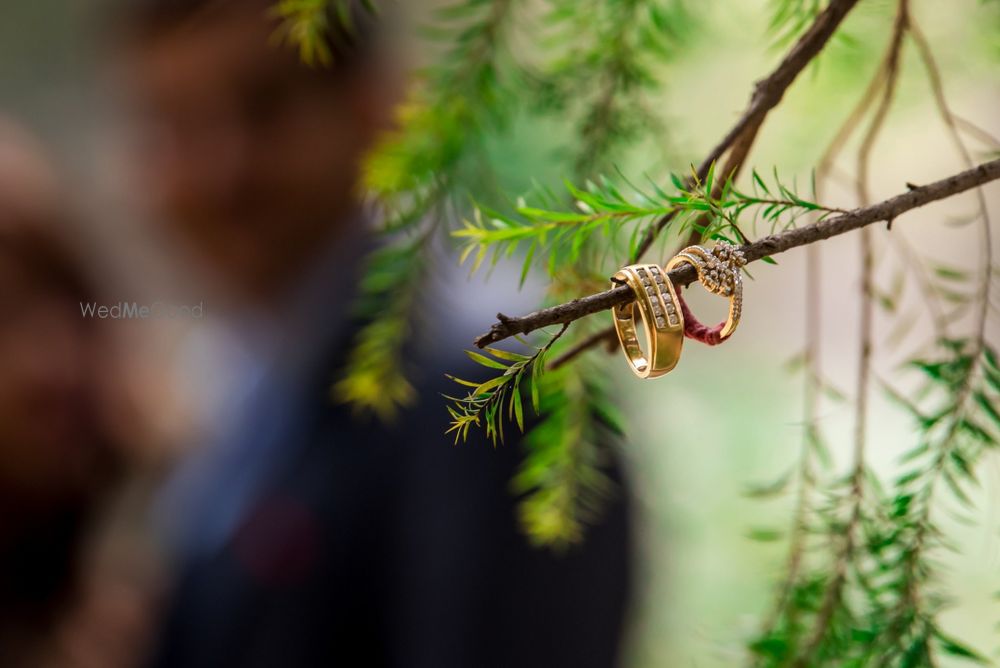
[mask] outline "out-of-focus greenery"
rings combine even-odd
[[[293,44],[298,48],[302,61],[311,66],[330,66],[334,59],[334,50],[331,46],[331,39],[338,33],[349,37],[356,29],[356,13],[359,9],[374,15],[378,10],[372,0],[360,0],[356,3],[352,0],[278,0],[273,9],[273,14],[281,21],[276,33],[277,38]]]

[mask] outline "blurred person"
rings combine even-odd
[[[85,548],[99,512],[121,475],[123,454],[109,420],[109,342],[96,322],[82,318],[81,303],[93,300],[96,292],[90,276],[68,240],[67,216],[57,180],[35,142],[11,123],[0,120],[0,387],[0,665],[5,667],[78,666],[59,639],[86,596]],[[111,658],[120,640],[114,637],[105,644],[80,643],[90,654],[102,656],[102,667],[127,665]]]
[[[192,377],[215,387],[195,387],[209,412],[205,447],[184,461],[164,492],[159,515],[176,567],[176,584],[151,662],[166,667],[365,665],[439,668],[483,666],[611,666],[617,663],[628,599],[631,549],[627,496],[623,489],[582,545],[562,555],[532,548],[518,530],[509,481],[519,459],[516,443],[496,450],[479,441],[455,449],[444,435],[448,416],[441,403],[446,370],[461,372],[457,341],[412,351],[421,372],[416,403],[393,426],[364,421],[329,396],[359,323],[349,317],[365,254],[375,246],[368,216],[356,196],[363,157],[390,123],[402,77],[374,22],[362,23],[353,39],[336,42],[332,69],[305,68],[292,49],[275,46],[269,0],[130,0],[122,10],[123,47],[119,56],[132,90],[138,129],[135,169],[153,216],[164,225],[185,258],[183,271],[209,299],[200,334],[194,333]]]

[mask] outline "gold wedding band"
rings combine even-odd
[[[613,310],[614,326],[623,350],[633,372],[641,378],[654,378],[664,375],[675,367],[680,357],[684,336],[684,321],[674,287],[659,266],[650,264],[629,265],[615,274],[612,280],[614,285],[628,284],[636,295],[636,300],[627,304],[615,306]],[[645,333],[645,349],[639,344],[636,310],[643,321]]]
[[[728,318],[720,333],[722,339],[728,338],[736,329],[740,320],[742,308],[742,279],[741,268],[747,263],[742,253],[736,246],[722,241],[710,250],[700,246],[692,246],[684,249],[669,261],[664,270],[668,272],[681,264],[690,264],[697,270],[699,282],[710,292],[728,298],[730,302]]]

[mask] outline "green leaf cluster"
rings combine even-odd
[[[524,431],[524,396],[529,397],[536,414],[540,409],[540,379],[545,370],[545,357],[560,335],[556,335],[553,339],[530,355],[494,348],[486,348],[486,355],[472,351],[465,351],[471,360],[483,367],[500,373],[483,382],[470,381],[451,376],[456,383],[469,389],[465,395],[460,397],[445,397],[453,403],[447,408],[453,420],[447,433],[454,433],[456,442],[467,440],[470,429],[474,426],[481,426],[494,445],[504,440],[504,421],[515,421],[519,430]]]
[[[568,199],[574,203],[572,209],[559,205],[561,200],[550,192],[541,191],[536,195],[542,204],[533,206],[522,200],[510,215],[482,207],[452,235],[463,243],[462,262],[472,259],[473,272],[488,261],[491,265],[516,253],[523,253],[522,283],[533,265],[542,265],[552,277],[584,258],[584,250],[597,239],[602,250],[598,257],[585,257],[588,261],[603,266],[624,256],[633,257],[648,226],[672,214],[671,227],[679,237],[695,231],[702,237],[740,243],[745,239],[744,228],[756,231],[763,226],[770,233],[794,226],[805,214],[819,220],[843,210],[821,205],[797,193],[794,187],[782,183],[776,172],[771,186],[754,170],[751,191],[742,191],[727,179],[719,193],[715,192],[715,170],[713,165],[704,181],[689,188],[679,176],[672,175],[675,190],[669,193],[651,181],[644,190],[620,175],[620,184],[608,178],[590,181],[581,189],[567,182]]]
[[[548,57],[532,81],[538,106],[546,112],[565,116],[569,111],[575,120],[575,131],[580,148],[573,157],[575,176],[582,178],[609,171],[623,150],[641,139],[654,140],[662,144],[666,130],[659,115],[652,108],[650,98],[663,88],[663,66],[673,60],[696,31],[697,21],[685,3],[677,0],[550,0],[548,13],[542,22],[546,27],[544,41]]]
[[[512,1],[464,0],[439,9],[433,37],[447,46],[436,62],[422,73],[408,100],[399,111],[400,129],[387,135],[365,162],[364,185],[384,212],[383,247],[370,259],[368,274],[362,285],[361,310],[371,310],[372,320],[358,336],[343,378],[336,384],[335,397],[387,420],[413,399],[413,388],[400,361],[413,315],[414,296],[433,264],[429,257],[431,243],[452,218],[470,179],[469,164],[479,164],[482,133],[499,125],[503,118],[501,68],[499,49]]]

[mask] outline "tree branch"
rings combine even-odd
[[[939,181],[913,189],[877,204],[865,207],[810,225],[767,236],[741,247],[746,259],[751,262],[795,248],[843,234],[876,222],[890,221],[911,210],[982,185],[1000,178],[1000,158]],[[490,331],[477,338],[475,344],[481,348],[518,334],[526,334],[545,326],[568,323],[586,316],[632,301],[632,290],[627,286],[619,286],[612,289],[518,317],[510,317],[501,313]],[[697,279],[695,268],[686,264],[671,271],[668,276],[679,287],[684,287]]]
[[[804,33],[771,74],[756,83],[749,105],[736,123],[700,164],[696,171],[697,180],[703,181],[712,165],[732,148],[732,153],[719,181],[724,183],[743,162],[767,114],[778,105],[787,89],[802,71],[820,52],[858,0],[833,0],[817,17],[809,29]],[[657,236],[671,221],[674,214],[670,212],[649,228],[638,246],[633,260],[640,258],[651,248]],[[694,186],[693,179],[689,179],[688,187]]]

